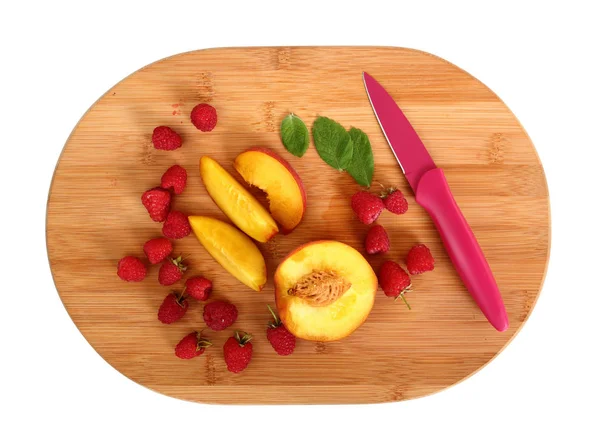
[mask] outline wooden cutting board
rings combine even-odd
[[[146,66],[114,86],[87,111],[67,141],[51,185],[47,217],[48,254],[56,286],[69,315],[92,346],[111,366],[140,384],[167,395],[200,402],[233,403],[361,403],[403,400],[431,394],[458,383],[486,365],[508,344],[527,319],[540,293],[549,255],[550,225],[548,191],[541,163],[528,136],[505,104],[481,82],[452,64],[424,52],[400,48],[360,47],[280,47],[211,49],[177,55]],[[308,198],[307,212],[299,229],[259,247],[266,257],[270,280],[261,293],[252,291],[227,274],[207,253],[192,235],[175,243],[175,250],[189,256],[189,275],[202,274],[214,280],[214,297],[232,300],[240,310],[237,323],[221,333],[205,332],[216,345],[202,356],[187,362],[176,358],[172,348],[189,331],[203,328],[202,304],[194,301],[182,322],[164,326],[156,320],[157,309],[169,290],[157,284],[157,266],[151,268],[145,282],[127,284],[116,277],[116,264],[123,255],[143,256],[142,245],[147,239],[161,235],[161,225],[150,220],[139,199],[144,190],[159,185],[162,172],[177,162],[189,171],[187,190],[174,199],[174,209],[226,219],[207,195],[197,169],[200,155],[211,155],[230,171],[236,154],[252,146],[270,147],[290,162],[304,181]],[[280,143],[279,124],[290,111],[302,117],[309,127],[318,114],[364,130],[371,139],[375,160],[375,181],[400,187],[409,200],[409,211],[400,217],[384,211],[379,221],[389,232],[393,246],[388,254],[368,258],[376,271],[385,258],[402,261],[412,244],[426,242],[436,259],[435,271],[413,278],[414,291],[408,295],[412,310],[378,292],[373,311],[365,324],[345,340],[329,343],[299,341],[293,355],[279,358],[266,340],[267,303],[273,304],[272,272],[287,252],[308,241],[335,238],[364,252],[362,245],[367,228],[355,219],[348,202],[358,187],[348,175],[334,170],[321,161],[312,144],[302,160],[289,155]],[[489,325],[461,283],[426,212],[419,207],[380,130],[364,90],[361,74],[364,69],[382,83],[403,109],[446,177],[492,268],[504,298],[511,324],[509,331],[500,334]],[[226,371],[221,346],[236,328],[254,334],[254,357],[249,367],[237,376]],[[219,112],[218,126],[212,133],[200,133],[189,121],[190,110],[200,102],[210,102]],[[157,125],[170,125],[184,137],[184,147],[174,152],[156,151],[149,136]]]

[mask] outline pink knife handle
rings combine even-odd
[[[421,178],[417,186],[416,200],[430,215],[441,236],[443,242],[453,264],[463,282],[482,312],[493,326],[499,331],[505,331],[509,325],[507,314],[497,285],[491,270],[473,233],[454,199],[442,170],[438,168],[427,171]]]

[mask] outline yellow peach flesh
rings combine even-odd
[[[340,339],[349,335],[363,323],[372,309],[377,288],[377,278],[372,268],[360,253],[348,245],[335,241],[317,241],[303,246],[290,254],[279,266],[274,277],[277,306],[282,321],[295,336],[305,339],[319,341],[331,341]],[[339,298],[327,306],[313,306],[305,299],[289,295],[288,290],[304,277],[316,270],[324,270],[333,271],[351,283],[351,287]]]
[[[193,231],[199,241],[216,261],[234,277],[254,290],[260,291],[266,282],[266,267],[263,255],[251,239],[236,228],[229,224],[211,217],[199,216],[189,216],[189,221]]]
[[[219,164],[211,158],[205,156],[200,159],[200,172],[207,191],[217,205],[237,227],[250,236],[260,242],[266,242],[278,232],[278,226],[274,219],[252,194],[237,181]]]
[[[261,189],[268,195],[270,212],[275,220],[281,225],[284,232],[290,232],[299,224],[303,217],[306,201],[303,185],[298,175],[288,163],[276,154],[265,149],[250,149],[237,156],[234,165],[236,169],[246,182]]]

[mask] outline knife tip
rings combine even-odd
[[[362,73],[363,84],[364,82],[366,88],[367,86],[367,82],[371,82],[374,80],[373,78],[368,72],[364,71]]]
[[[370,77],[369,74],[365,71],[362,72],[362,77],[363,83],[365,88],[367,88],[367,77],[371,78]]]

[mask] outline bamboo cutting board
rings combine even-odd
[[[517,333],[530,314],[541,289],[549,254],[549,198],[543,170],[531,141],[511,111],[485,85],[452,64],[426,53],[402,48],[360,47],[278,47],[213,49],[180,54],[146,66],[110,89],[81,119],[64,147],[51,185],[47,215],[47,246],[55,283],[65,307],[85,338],[108,363],[133,380],[163,394],[193,401],[217,403],[368,403],[409,399],[434,393],[467,378],[495,357]],[[158,265],[153,267],[143,283],[125,283],[116,277],[116,263],[125,254],[144,258],[142,246],[147,239],[161,235],[161,225],[150,220],[139,199],[146,189],[159,185],[162,173],[175,162],[188,169],[188,187],[182,195],[174,197],[174,209],[226,219],[207,195],[198,172],[199,156],[211,155],[232,173],[234,156],[253,145],[271,148],[290,162],[304,181],[308,199],[306,218],[296,231],[259,246],[266,258],[270,279],[261,293],[252,291],[230,276],[210,257],[192,235],[174,243],[176,252],[190,256],[187,277],[201,273],[214,281],[214,297],[232,300],[239,310],[238,322],[220,334],[205,330],[215,345],[202,356],[189,361],[176,359],[172,348],[189,331],[203,328],[202,304],[193,300],[184,319],[170,326],[157,322],[156,311],[169,289],[157,284]],[[400,187],[409,200],[409,211],[400,217],[385,211],[378,221],[387,228],[393,246],[387,255],[368,258],[376,271],[385,258],[401,261],[414,243],[427,243],[436,259],[435,271],[413,278],[414,291],[408,295],[412,310],[378,292],[373,310],[366,323],[347,339],[329,343],[299,341],[293,355],[279,358],[266,340],[267,303],[274,304],[272,274],[283,256],[301,244],[318,239],[336,239],[365,252],[362,245],[367,229],[354,218],[348,200],[359,188],[348,175],[334,170],[321,161],[312,145],[301,160],[284,151],[279,135],[279,123],[290,111],[302,117],[309,127],[318,114],[364,130],[370,136],[375,158],[375,181]],[[392,94],[418,132],[438,166],[443,168],[455,197],[479,241],[498,282],[511,322],[508,332],[498,333],[489,325],[461,283],[426,212],[419,207],[378,126],[363,87],[361,71],[368,71]],[[222,345],[236,328],[254,334],[254,357],[249,367],[239,375],[228,373],[222,357]],[[192,107],[206,101],[217,108],[220,120],[212,133],[200,133],[188,120]],[[175,152],[156,151],[149,136],[157,125],[169,125],[182,135],[185,145]],[[183,281],[172,287],[181,291]]]

